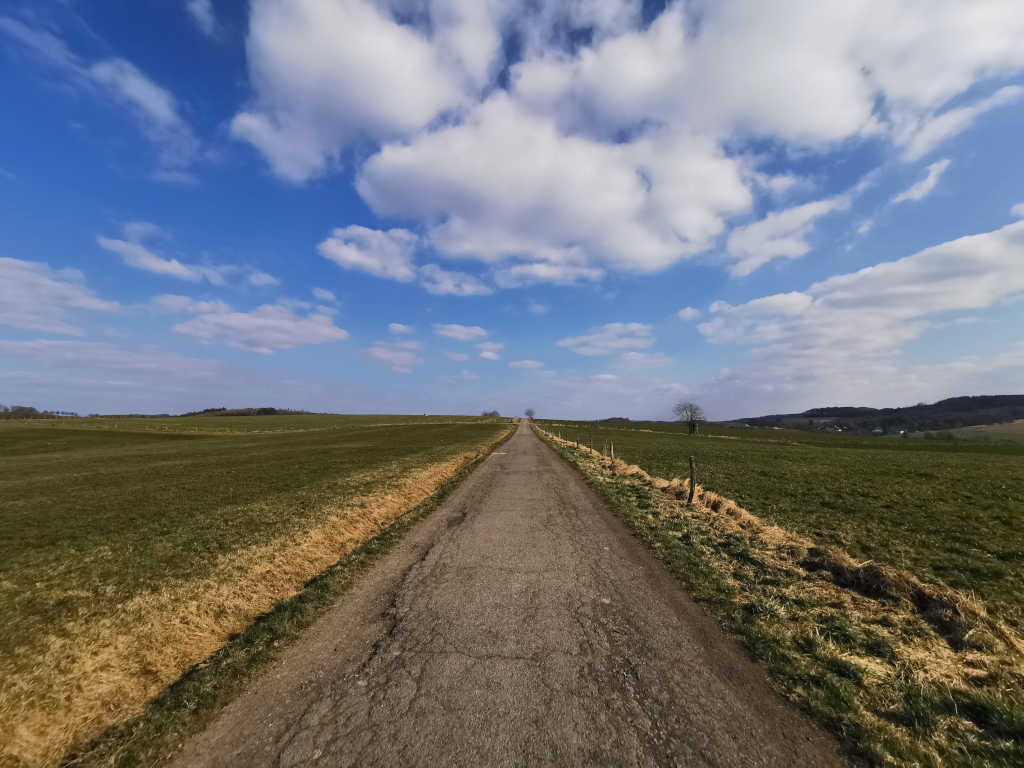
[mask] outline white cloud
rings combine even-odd
[[[336,167],[345,149],[363,141],[372,153],[357,173],[357,190],[376,213],[416,221],[440,256],[477,259],[493,265],[493,281],[500,287],[601,280],[607,272],[654,272],[710,248],[732,218],[751,210],[754,189],[776,199],[802,182],[790,172],[766,172],[736,149],[757,140],[797,152],[827,152],[850,140],[880,136],[914,159],[967,126],[984,111],[1019,98],[1019,86],[1009,86],[965,106],[948,107],[983,82],[1003,82],[1024,69],[1024,19],[1015,0],[934,0],[918,13],[884,0],[763,3],[759,0],[674,2],[649,24],[638,2],[537,3],[524,0],[458,0],[321,2],[258,0],[252,4],[247,50],[253,101],[233,119],[232,132],[258,146],[279,176],[297,183]],[[775,258],[794,258],[806,248],[804,224],[790,222],[792,229],[774,236],[737,240],[739,275]],[[515,40],[521,57],[505,70],[509,40]],[[776,213],[783,217],[824,215],[800,207]]]
[[[488,262],[523,261],[498,272],[495,279],[504,287],[543,281],[562,282],[600,279],[604,267],[637,272],[655,271],[702,250],[724,229],[723,216],[748,209],[752,198],[740,176],[740,165],[707,139],[660,131],[617,145],[581,136],[565,136],[550,119],[530,112],[508,95],[498,93],[473,110],[463,123],[421,135],[409,143],[389,144],[364,164],[356,188],[377,213],[442,222],[430,227],[430,240],[440,252],[453,257],[473,258]]]
[[[1024,218],[1024,202],[1016,205],[1011,208],[1011,215],[1018,218]]]
[[[96,241],[103,248],[119,256],[129,266],[156,274],[166,275],[193,282],[199,282],[203,276],[198,270],[175,259],[165,259],[155,254],[140,244],[123,240],[99,236]]]
[[[187,12],[200,31],[205,35],[211,38],[216,38],[219,34],[219,29],[213,5],[211,0],[187,0],[186,5]]]
[[[367,354],[373,359],[391,364],[393,371],[406,374],[411,373],[413,367],[424,362],[418,353],[423,348],[420,343],[413,341],[387,342],[377,341],[367,350]]]
[[[376,230],[357,225],[335,229],[331,236],[317,247],[322,256],[345,268],[360,270],[381,278],[393,279],[402,282],[410,282],[416,278],[416,270],[411,259],[418,240],[414,233],[404,229]]]
[[[527,311],[535,315],[544,315],[548,313],[551,308],[547,305],[534,301],[530,301],[527,305]]]
[[[729,253],[737,262],[730,267],[730,273],[735,276],[745,276],[776,258],[795,259],[805,255],[811,248],[806,241],[817,219],[838,209],[846,208],[849,204],[849,198],[841,196],[807,203],[766,215],[763,219],[736,229],[729,236],[727,247]]]
[[[908,371],[925,369],[901,363],[900,353],[904,346],[941,322],[943,313],[982,309],[1024,292],[1024,222],[1016,222],[991,232],[959,238],[900,259],[824,280],[804,291],[771,295],[735,306],[720,301],[711,305],[711,317],[698,328],[710,342],[752,347],[755,359],[747,365],[729,372],[707,386],[714,397],[761,403],[766,397],[780,406],[795,402],[888,402],[920,399],[940,385],[952,393],[952,380],[926,384]]]
[[[436,334],[461,341],[470,341],[486,337],[488,335],[486,330],[478,326],[469,326],[458,324],[435,324],[434,328]]]
[[[43,263],[0,257],[0,324],[21,329],[80,336],[83,332],[71,322],[73,314],[80,310],[92,312],[112,312],[118,309],[118,304],[97,297],[86,287],[82,273],[73,269],[56,270]]]
[[[898,194],[892,198],[892,203],[899,203],[907,201],[919,201],[930,193],[938,183],[940,178],[950,164],[950,160],[946,158],[935,162],[928,166],[925,178],[913,185],[903,192]]]
[[[262,354],[271,354],[276,351],[311,344],[327,343],[345,340],[349,335],[345,330],[338,328],[328,314],[315,310],[300,314],[303,303],[263,305],[249,312],[234,311],[222,302],[193,302],[186,297],[166,296],[157,298],[157,305],[164,309],[191,313],[196,316],[173,327],[174,332],[208,342],[220,341],[230,346]]]
[[[591,380],[599,382],[611,382],[617,380],[618,376],[614,374],[606,373],[602,373],[591,376]]]
[[[654,339],[651,333],[652,329],[650,325],[641,323],[623,323],[618,322],[591,329],[586,335],[561,339],[556,344],[560,347],[569,349],[578,354],[586,356],[601,356],[629,350],[646,349],[653,345]]]
[[[250,285],[258,287],[269,286],[275,286],[280,284],[280,280],[277,278],[263,271],[256,270],[256,271],[251,272],[247,278],[247,281]]]
[[[544,363],[534,360],[520,360],[508,363],[510,368],[525,369],[536,369],[544,367]]]
[[[901,128],[901,135],[897,136],[896,142],[904,147],[904,159],[909,162],[919,159],[930,152],[945,140],[967,129],[983,114],[991,109],[1013,103],[1024,97],[1024,87],[1016,86],[1007,86],[1000,89],[990,96],[976,102],[969,106],[950,109],[936,116],[928,116]]]
[[[256,0],[251,4],[246,51],[255,100],[250,107],[233,117],[231,133],[260,149],[278,177],[299,183],[334,166],[344,145],[361,138],[376,140],[406,137],[429,123],[440,111],[457,105],[464,99],[457,71],[451,68],[449,58],[412,24],[397,22],[385,7],[363,0],[351,0],[341,3],[303,0],[281,3],[276,0]]]
[[[485,342],[474,345],[480,350],[480,357],[485,359],[496,360],[500,359],[499,352],[504,348],[504,344],[495,342]]]
[[[698,309],[689,306],[677,311],[677,317],[683,321],[691,321],[700,317],[701,313]]]
[[[312,295],[319,301],[324,302],[335,302],[337,299],[336,295],[331,291],[320,287],[314,287],[311,291]]]
[[[469,359],[469,355],[464,353],[459,353],[446,351],[443,352],[444,356],[454,361],[459,362],[464,362]]]
[[[478,296],[492,294],[493,290],[474,276],[461,272],[445,270],[435,264],[428,264],[419,268],[419,277],[422,285],[430,294],[437,295]]]
[[[414,329],[410,326],[398,323],[390,323],[388,326],[389,333],[393,335],[405,335],[413,333]]]

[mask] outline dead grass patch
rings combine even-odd
[[[1024,764],[1024,641],[1013,628],[991,614],[980,599],[884,563],[858,561],[840,548],[821,547],[809,538],[766,523],[730,499],[696,486],[694,504],[687,507],[688,480],[656,478],[641,469],[538,430],[576,464],[640,537],[646,540],[685,586],[707,603],[769,669],[778,688],[838,736],[853,759],[872,766],[1007,766]]]
[[[296,594],[304,584],[431,495],[446,480],[487,450],[482,450],[410,472],[381,490],[340,503],[326,499],[314,527],[220,557],[207,577],[181,580],[136,596],[120,605],[116,613],[98,620],[66,623],[33,649],[35,666],[5,679],[0,696],[0,719],[7,724],[0,747],[0,765],[54,765],[72,744],[82,742],[106,728],[140,713],[145,703],[193,665],[203,660],[277,603]]]

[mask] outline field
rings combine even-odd
[[[432,493],[444,479],[507,433],[507,422],[474,418],[304,415],[170,419],[105,418],[0,424],[0,528],[0,609],[5,617],[0,629],[0,764],[54,762],[70,744],[138,712],[144,702],[263,612]]]
[[[732,499],[757,516],[826,545],[840,546],[856,558],[880,561],[911,570],[980,596],[992,609],[1020,628],[1024,623],[1024,443],[953,441],[826,435],[793,431],[710,427],[701,436],[689,437],[682,425],[637,424],[630,427],[595,426],[565,422],[543,422],[545,428],[588,442],[592,430],[595,449],[614,442],[616,456],[661,478],[685,477],[689,455],[695,455],[698,484]]]
[[[769,670],[777,688],[837,736],[856,763],[878,766],[1016,766],[1024,764],[1024,642],[1022,635],[1024,558],[1024,445],[1017,443],[861,438],[770,430],[714,428],[691,438],[679,426],[651,424],[593,425],[594,454],[588,450],[592,425],[546,421],[540,425],[559,452],[578,468],[639,537],[648,543],[682,585],[706,604]],[[688,483],[671,479],[685,476],[690,454],[697,458],[696,504],[687,506]],[[617,462],[613,471],[607,457],[613,443]]]
[[[1024,419],[995,424],[966,427],[950,431],[954,438],[984,440],[1019,440],[1024,441]]]

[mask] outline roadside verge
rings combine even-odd
[[[760,520],[728,499],[695,486],[695,504],[687,506],[688,482],[652,477],[640,469],[555,437],[533,425],[539,436],[580,472],[629,528],[661,559],[676,580],[707,607],[767,669],[775,687],[839,739],[848,755],[861,764],[883,766],[1007,766],[1024,764],[1024,641],[1008,626],[988,614],[979,600],[890,566],[858,562],[840,550],[817,547],[813,541]]]
[[[206,659],[193,666],[176,681],[151,700],[140,715],[108,729],[87,743],[79,745],[67,753],[60,764],[68,766],[152,766],[166,763],[187,737],[200,731],[240,692],[251,678],[272,661],[365,573],[379,557],[385,554],[418,522],[434,511],[480,463],[515,433],[514,424],[508,432],[439,484],[431,495],[395,518],[386,526],[310,580],[294,596],[278,602]]]

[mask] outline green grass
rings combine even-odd
[[[65,765],[128,768],[159,765],[166,762],[185,739],[198,732],[241,691],[254,674],[275,658],[358,580],[376,559],[390,550],[410,528],[437,508],[442,502],[477,465],[482,457],[442,484],[436,493],[306,585],[298,595],[277,605],[209,658],[189,670],[148,705],[142,715],[110,729],[65,757]]]
[[[701,436],[689,437],[682,425],[632,424],[627,427],[544,421],[543,427],[589,443],[591,430],[596,450],[614,441],[616,456],[662,478],[686,477],[688,456],[696,456],[698,484],[733,499],[755,515],[824,544],[845,548],[852,556],[902,567],[981,597],[989,607],[1017,626],[1024,626],[1024,444],[1009,442],[950,441],[829,435],[780,430],[708,427]]]
[[[1024,669],[1019,655],[986,631],[988,619],[981,621],[967,648],[955,649],[922,611],[906,601],[872,599],[801,567],[802,553],[789,551],[791,542],[716,521],[712,509],[686,506],[673,491],[659,491],[639,476],[609,473],[606,463],[599,464],[587,453],[556,444],[554,449],[577,468],[637,537],[643,540],[682,586],[706,605],[728,631],[737,636],[768,672],[773,685],[835,737],[855,765],[908,768],[1007,768],[1024,765]],[[656,441],[663,438],[648,433],[637,440]],[[549,428],[566,435],[566,428],[555,423]],[[623,432],[615,433],[616,455]]]
[[[483,449],[508,429],[508,421],[476,418],[381,416],[266,416],[151,419],[118,418],[0,424],[0,531],[0,681],[0,711],[15,707],[27,695],[60,693],[51,686],[64,674],[40,669],[38,660],[45,646],[53,657],[55,642],[75,644],[78,628],[68,635],[64,627],[110,627],[112,633],[128,631],[123,607],[135,597],[157,594],[162,588],[201,582],[224,558],[252,547],[286,540],[323,522],[332,509],[369,494],[388,491],[414,471]]]
[[[0,455],[4,455],[4,471],[0,477],[0,586],[0,608],[9,619],[0,630],[0,656],[65,620],[101,614],[137,593],[178,579],[200,577],[219,555],[270,540],[313,523],[326,502],[371,492],[387,477],[397,478],[410,469],[452,457],[497,436],[505,425],[477,420],[463,423],[363,426],[364,417],[282,417],[284,425],[269,417],[245,417],[223,427],[234,432],[220,436],[183,432],[193,420],[152,420],[148,430],[115,429],[4,425],[0,430]],[[233,422],[233,417],[222,417],[215,422]]]

